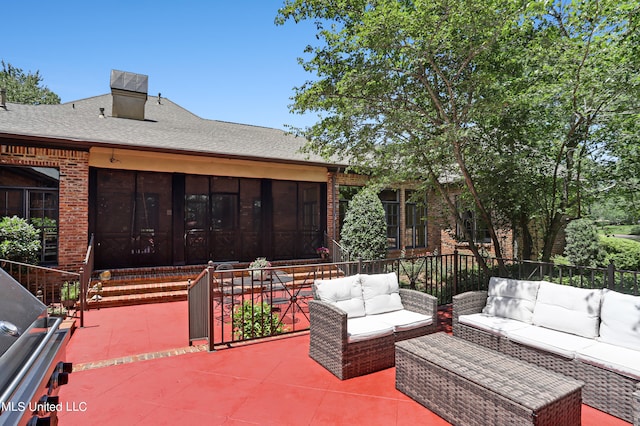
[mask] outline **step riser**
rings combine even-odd
[[[91,301],[87,303],[87,310],[115,307],[128,306],[156,303],[163,303],[181,301],[187,301],[187,294],[174,294],[176,295],[140,298],[132,297],[126,299],[114,300],[103,299],[98,302]]]
[[[166,292],[179,291],[187,289],[188,284],[186,280],[185,282],[173,283],[161,283],[147,284],[114,286],[112,287],[103,287],[101,295],[104,297],[131,295],[135,295],[160,292]]]

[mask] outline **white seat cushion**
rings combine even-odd
[[[522,321],[528,323],[532,323],[533,312],[539,285],[539,281],[530,281],[496,277],[491,277],[489,284],[487,302],[482,312],[489,315]]]
[[[348,318],[355,318],[365,316],[364,302],[362,294],[362,287],[359,274],[330,280],[316,280],[314,283],[318,297],[323,301],[334,305],[343,310],[347,313]]]
[[[378,320],[390,325],[393,326],[395,332],[411,330],[417,328],[427,326],[433,324],[433,319],[427,315],[403,309],[395,311],[375,315],[376,320]]]
[[[640,296],[635,296],[618,293],[613,291],[605,290],[603,293],[603,299],[601,313],[600,335],[599,340],[602,342],[637,350],[640,351]]]
[[[604,343],[598,342],[586,348],[579,350],[576,355],[576,358],[584,362],[611,370],[615,371],[629,377],[640,380],[640,351]]]
[[[599,321],[602,290],[579,288],[542,281],[539,289],[533,317],[533,324],[544,327],[589,338],[596,338],[599,333]]]
[[[360,275],[362,285],[365,311],[366,315],[372,315],[399,310],[404,308],[399,294],[399,287],[397,275],[393,272],[385,274],[376,274],[368,275],[364,274]]]
[[[369,316],[362,317],[352,318],[347,319],[347,325],[348,341],[351,343],[385,336],[393,334],[393,326]]]
[[[459,316],[458,321],[463,324],[475,327],[484,331],[501,336],[506,336],[507,332],[523,328],[528,326],[528,324],[514,319],[498,317],[481,313],[465,315]]]
[[[507,338],[513,341],[545,351],[549,352],[571,359],[575,358],[577,351],[593,345],[597,343],[596,339],[591,339],[563,332],[537,326],[529,325],[527,327],[511,331],[507,333]]]

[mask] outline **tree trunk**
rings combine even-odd
[[[520,227],[522,234],[522,259],[527,260],[532,260],[531,258],[533,250],[533,239],[530,232],[528,224],[529,222],[529,218],[523,212],[520,216]]]
[[[566,216],[558,212],[557,212],[552,219],[550,225],[546,231],[544,237],[544,245],[542,255],[542,262],[549,262],[551,258],[554,245],[560,232],[563,228],[565,221]]]

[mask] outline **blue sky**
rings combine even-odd
[[[60,96],[63,103],[109,93],[110,70],[114,69],[149,75],[149,96],[161,95],[203,118],[284,129],[285,124],[303,126],[313,124],[314,116],[290,115],[288,107],[295,86],[299,86],[312,77],[297,62],[306,45],[316,42],[315,29],[311,23],[275,25],[274,18],[284,1],[268,0],[137,0],[100,2],[72,0],[68,1],[4,0],[2,4],[2,40],[0,44],[0,59],[26,72],[40,72],[44,85]]]

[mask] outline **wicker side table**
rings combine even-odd
[[[581,390],[584,383],[443,333],[437,333],[396,343],[396,388],[453,424],[464,425],[579,425],[581,421]]]

